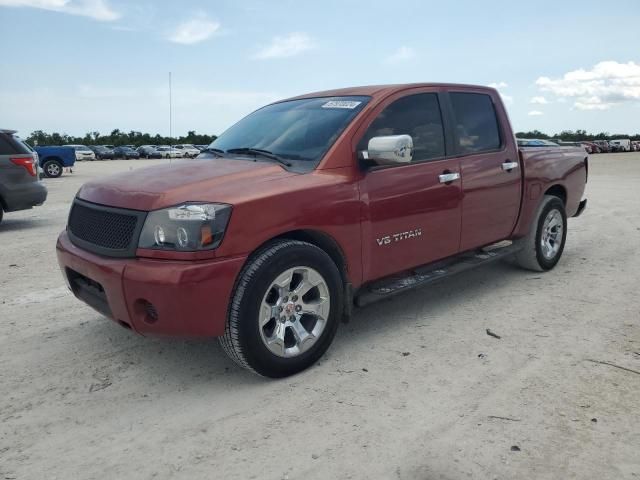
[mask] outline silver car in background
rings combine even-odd
[[[96,156],[94,152],[89,148],[87,146],[81,145],[68,144],[63,146],[65,146],[74,148],[76,156],[76,161],[81,161],[85,160],[90,161],[96,160]]]

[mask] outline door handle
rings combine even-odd
[[[447,172],[440,175],[439,176],[439,182],[443,184],[449,184],[456,180],[460,179],[460,173],[456,172]]]
[[[510,171],[516,168],[518,168],[519,165],[518,162],[515,162],[507,161],[503,163],[502,164],[502,170],[509,172]]]

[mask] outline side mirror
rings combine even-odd
[[[374,137],[369,140],[367,152],[362,152],[364,158],[373,162],[379,165],[389,165],[406,164],[412,162],[413,152],[413,141],[411,135],[393,135],[391,136],[384,136]]]

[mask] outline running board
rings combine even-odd
[[[366,286],[355,296],[355,304],[360,307],[405,291],[424,286],[465,271],[470,270],[509,256],[520,250],[521,246],[508,241],[503,241],[475,251],[464,253],[446,260],[413,269],[404,276],[397,275],[384,279],[376,281]]]

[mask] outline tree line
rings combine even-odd
[[[517,132],[516,137],[520,138],[543,139],[558,139],[564,141],[574,142],[579,141],[608,140],[621,139],[640,140],[640,134],[631,135],[629,134],[611,134],[607,132],[603,132],[595,134],[587,133],[586,130],[578,130],[574,131],[570,130],[565,130],[554,135],[548,135],[538,130],[535,130],[527,132]]]
[[[43,146],[47,145],[54,146],[59,146],[67,144],[98,145],[132,145],[136,146],[147,145],[160,145],[183,144],[208,145],[218,137],[214,135],[198,134],[194,131],[189,131],[186,136],[174,137],[174,138],[135,131],[125,132],[115,128],[109,135],[101,135],[98,131],[88,132],[82,137],[63,134],[55,132],[50,134],[39,130],[32,132],[26,140],[29,144]],[[623,139],[640,140],[640,134],[631,135],[627,134],[612,134],[605,132],[594,134],[588,133],[584,130],[565,130],[554,135],[549,135],[537,130],[525,132],[516,132],[516,138],[557,139],[564,141],[585,141]]]
[[[96,145],[112,145],[116,146],[125,145],[133,145],[137,147],[143,145],[160,145],[183,144],[207,145],[217,138],[215,135],[198,134],[194,131],[189,131],[186,136],[174,137],[168,137],[157,134],[153,135],[136,131],[125,132],[115,128],[109,135],[103,135],[96,131],[90,132],[81,137],[57,133],[47,133],[41,130],[38,130],[31,133],[26,140],[30,145],[47,146],[59,146],[67,144]]]

